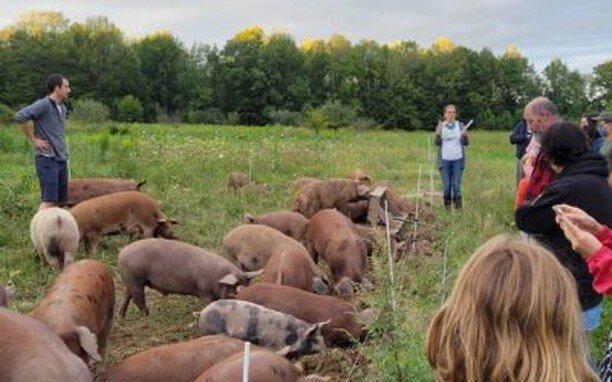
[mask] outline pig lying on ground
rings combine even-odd
[[[276,351],[283,349],[285,353],[294,355],[315,353],[324,347],[323,339],[320,332],[322,326],[326,323],[318,323],[312,324],[283,313],[272,310],[246,301],[230,300],[219,300],[210,304],[201,311],[199,321],[199,328],[205,334],[224,334],[250,342]]]
[[[189,341],[155,347],[136,354],[129,357],[116,366],[104,372],[100,378],[100,382],[139,382],[143,381],[150,382],[191,382],[212,366],[230,356],[243,350],[244,342],[238,339],[222,336],[206,336]]]
[[[86,253],[94,253],[101,236],[108,233],[125,231],[131,233],[135,233],[144,238],[161,236],[170,239],[174,238],[171,226],[177,222],[169,219],[160,211],[156,202],[146,194],[136,191],[125,191],[106,195],[87,200],[73,207],[71,211],[76,220],[85,245]]]
[[[281,210],[254,216],[248,213],[244,217],[244,222],[248,224],[256,224],[265,225],[275,229],[292,238],[301,243],[304,243],[306,229],[308,221],[304,216],[298,213],[290,211]]]
[[[357,234],[353,224],[346,216],[335,210],[327,209],[318,212],[310,219],[307,231],[308,249],[316,262],[320,255],[328,264],[331,272],[335,290],[337,294],[342,295],[353,294],[352,282],[361,282],[366,270],[367,249],[361,237]]]
[[[264,268],[271,254],[284,250],[293,249],[308,253],[305,247],[297,241],[273,228],[264,225],[256,224],[245,224],[232,229],[223,239],[223,251],[225,256],[232,262],[246,270],[255,270]]]
[[[313,291],[320,294],[324,294],[328,293],[328,288],[326,283],[321,279],[318,267],[307,253],[293,249],[287,249],[287,250],[276,252],[269,259],[265,267],[260,282],[291,286],[310,292]]]
[[[282,356],[265,349],[256,349],[251,352],[249,365],[248,380],[255,382],[285,382],[326,381],[327,379],[320,377],[310,376],[305,379],[301,376],[303,372]],[[212,367],[198,377],[194,382],[237,382],[242,381],[244,355],[240,353],[228,357]]]
[[[72,215],[68,211],[61,208],[53,207],[38,211],[34,216],[30,225],[30,236],[36,252],[40,258],[41,262],[47,262],[52,266],[60,269],[74,261],[74,257],[77,251],[79,242],[79,229],[77,223]]]
[[[9,382],[43,381],[48,382],[91,382],[92,379],[86,364],[80,359],[69,351],[65,344],[45,325],[34,318],[18,314],[4,308],[0,308],[0,342],[2,346],[0,353],[0,381]]]
[[[371,186],[372,184],[372,180],[370,176],[364,171],[360,169],[355,169],[348,173],[346,178],[350,180],[356,181],[367,186]]]
[[[98,361],[102,360],[99,353],[104,354],[107,338],[111,328],[114,309],[114,285],[112,277],[104,264],[94,260],[81,260],[67,267],[59,276],[48,293],[31,315],[43,322],[55,333],[59,336],[73,353],[88,363],[90,358]]]
[[[138,182],[131,179],[94,178],[85,178],[81,179],[70,179],[68,185],[68,199],[64,204],[68,206],[73,206],[85,200],[112,193],[124,191],[136,191],[140,190],[140,187],[146,183],[146,181]]]
[[[330,180],[311,183],[299,189],[293,203],[293,211],[298,212],[309,218],[318,211],[322,209],[333,208],[337,208],[346,203],[366,198],[369,193],[369,188],[355,181],[345,180]]]
[[[315,323],[330,320],[329,324],[322,326],[322,334],[328,346],[348,346],[355,340],[363,339],[365,332],[357,322],[355,318],[356,312],[351,304],[341,299],[335,297],[318,295],[288,286],[258,283],[245,287],[239,287],[235,299],[248,301],[268,308],[277,311],[291,315],[306,322]]]
[[[120,315],[124,318],[129,303],[132,297],[141,313],[148,315],[149,311],[146,305],[144,290],[145,285],[157,290],[164,294],[173,293],[198,296],[203,303],[212,300],[232,297],[236,286],[240,284],[246,284],[249,278],[256,276],[258,273],[244,273],[226,259],[220,256],[195,246],[178,241],[162,239],[145,239],[133,243],[123,248],[118,255],[118,269],[125,285],[125,298],[120,309]]]

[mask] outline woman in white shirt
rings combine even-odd
[[[462,205],[461,183],[462,175],[465,165],[465,148],[468,144],[468,139],[465,126],[464,124],[456,120],[456,106],[453,104],[449,104],[444,107],[444,121],[438,123],[435,133],[435,144],[439,146],[438,159],[438,165],[442,176],[444,204],[448,210],[453,202],[456,209],[460,209]]]

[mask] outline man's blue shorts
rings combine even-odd
[[[68,176],[67,161],[59,161],[53,158],[37,155],[35,158],[35,166],[39,181],[41,193],[41,202],[51,202],[60,203],[66,201],[68,190]]]

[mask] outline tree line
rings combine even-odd
[[[427,49],[410,40],[384,44],[369,40],[353,43],[341,35],[334,35],[327,39],[307,40],[298,46],[292,36],[282,33],[267,34],[258,26],[249,27],[238,33],[221,47],[198,42],[189,48],[169,32],[158,32],[136,40],[128,37],[105,16],[90,17],[84,22],[71,22],[59,12],[32,12],[23,15],[14,23],[0,30],[0,110],[15,110],[42,95],[44,79],[51,72],[61,72],[69,78],[73,91],[69,107],[86,109],[88,104],[100,107],[114,120],[153,121],[179,121],[199,123],[235,123],[253,125],[276,123],[297,124],[315,111],[324,111],[331,124],[342,124],[351,119],[390,128],[411,130],[429,128],[439,119],[443,105],[450,102],[457,104],[462,119],[474,119],[476,128],[508,129],[521,117],[524,104],[534,96],[545,95],[552,99],[566,118],[575,120],[585,111],[610,108],[612,104],[612,61],[603,62],[587,75],[571,70],[560,59],[553,59],[540,74],[516,47],[509,47],[502,55],[495,55],[488,47],[478,51],[453,44],[449,39],[440,38]]]

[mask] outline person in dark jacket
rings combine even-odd
[[[557,258],[572,274],[576,282],[580,302],[582,307],[584,327],[586,331],[593,331],[598,327],[601,313],[602,296],[594,290],[592,284],[593,280],[586,263],[579,254],[573,250],[571,244],[565,237],[563,232],[556,223],[553,206],[559,204],[567,204],[580,208],[602,224],[609,226],[612,222],[612,192],[607,183],[608,170],[604,158],[590,150],[585,133],[576,125],[563,122],[554,124],[548,129],[542,138],[542,149],[550,162],[551,167],[557,174],[556,178],[546,186],[538,197],[529,203],[524,204],[516,211],[515,220],[519,229],[531,235],[538,241],[549,248]]]
[[[526,119],[523,119],[517,123],[513,131],[509,136],[509,140],[511,144],[516,145],[516,170],[515,174],[516,178],[516,185],[525,175],[523,168],[522,159],[525,153],[527,147],[530,141],[532,136],[527,127]]]

